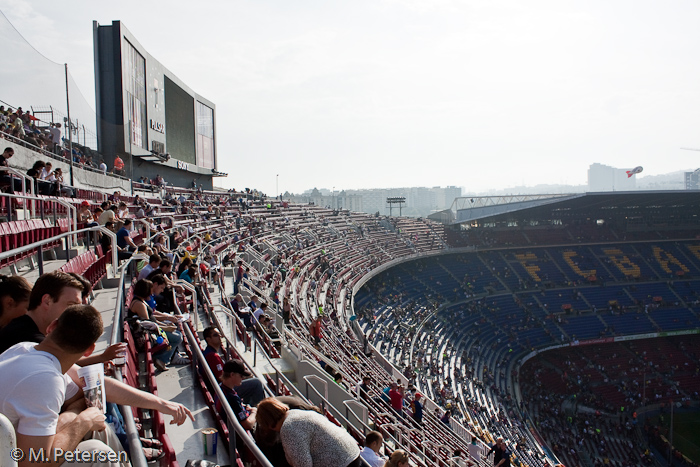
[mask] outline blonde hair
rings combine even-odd
[[[383,467],[397,467],[401,463],[408,463],[409,458],[406,452],[400,449],[396,449],[391,455]]]

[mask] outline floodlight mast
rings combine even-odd
[[[389,205],[390,212],[390,216],[392,216],[393,212],[393,205],[398,203],[399,207],[399,212],[400,210],[399,216],[401,217],[402,210],[402,206],[406,199],[405,197],[389,197],[385,200]]]

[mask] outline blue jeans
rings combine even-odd
[[[167,364],[169,363],[173,355],[177,350],[178,346],[182,341],[182,336],[179,331],[169,332],[166,331],[166,336],[167,336],[170,348],[165,350],[163,350],[154,355],[154,359],[155,358]]]
[[[246,404],[253,406],[257,406],[258,403],[265,398],[265,394],[262,382],[254,376],[252,378],[244,380],[241,385],[234,388],[236,392]]]

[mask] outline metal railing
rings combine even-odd
[[[139,436],[139,432],[136,428],[132,410],[129,406],[119,406],[123,417],[131,455],[131,462],[133,467],[148,467],[148,463],[144,454]],[[132,262],[137,259],[136,254],[120,267],[118,271],[120,278],[119,285],[117,291],[116,304],[113,317],[112,328],[112,332],[109,342],[109,346],[123,341],[121,334],[123,321],[122,314],[124,307],[125,297],[124,290],[126,274]],[[120,367],[115,367],[115,378],[122,383],[123,379]]]
[[[199,341],[193,334],[189,326],[183,326],[184,332],[200,368],[209,382],[216,396],[221,403],[222,407],[226,414],[229,433],[229,452],[232,454],[236,452],[236,437],[238,436],[252,453],[259,464],[263,467],[273,467],[265,455],[260,450],[253,438],[249,435],[246,429],[241,426],[226,397],[219,386],[218,381],[212,372],[201,350]]]

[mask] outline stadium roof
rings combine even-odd
[[[484,224],[488,223],[529,219],[545,221],[569,219],[639,219],[656,222],[663,221],[676,224],[680,221],[700,216],[700,191],[636,191],[632,192],[603,192],[568,194],[517,195],[456,198],[450,209],[432,214],[431,219],[450,225],[469,223]]]

